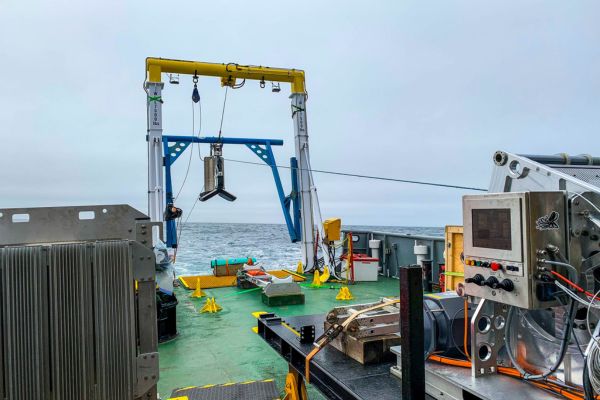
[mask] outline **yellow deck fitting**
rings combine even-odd
[[[318,269],[315,269],[314,275],[313,277],[313,281],[311,285],[311,286],[316,287],[321,287],[322,284],[320,278],[320,274]]]
[[[308,399],[308,397],[305,385],[303,381],[299,376],[297,372],[289,372],[286,377],[285,390],[285,396],[282,400],[297,400]]]
[[[257,319],[263,314],[264,314],[268,313],[264,311],[257,311],[252,313],[252,316]],[[254,333],[258,334],[258,327],[256,326],[254,326],[251,328]]]
[[[295,271],[299,274],[303,274],[304,273],[304,269],[302,261],[299,261],[297,265],[297,270]]]
[[[321,283],[324,283],[328,281],[330,277],[329,267],[328,266],[324,266],[324,269],[322,274],[321,274],[319,279]]]
[[[352,294],[347,286],[342,286],[344,287],[341,287],[336,297],[336,300],[351,300],[353,299],[353,295]]]
[[[194,291],[191,295],[191,297],[196,298],[200,298],[205,296],[205,293],[202,291],[201,286],[200,278],[198,278],[196,283],[196,287]]]
[[[206,302],[202,309],[199,311],[202,313],[214,313],[218,312],[222,310],[222,307],[217,304],[214,297],[210,298],[207,298]]]

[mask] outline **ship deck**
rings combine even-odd
[[[399,283],[397,279],[379,277],[379,282],[361,282],[349,287],[355,300],[343,302],[335,299],[340,284],[325,284],[320,288],[302,287],[305,297],[305,305],[267,307],[261,302],[261,291],[253,291],[235,295],[241,290],[231,287],[204,290],[208,296],[214,297],[223,310],[215,314],[199,313],[205,302],[205,298],[190,298],[191,291],[177,287],[176,292],[179,301],[177,316],[179,336],[172,341],[159,345],[160,361],[160,377],[158,388],[162,399],[168,399],[175,388],[257,380],[274,379],[278,388],[283,390],[288,369],[286,362],[257,335],[251,329],[258,324],[252,312],[262,311],[273,312],[282,317],[312,314],[322,314],[339,305],[362,303],[376,301],[385,296],[399,296]],[[309,384],[307,388],[311,400],[324,398]]]

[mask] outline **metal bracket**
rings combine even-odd
[[[500,350],[504,345],[504,330],[508,310],[508,306],[488,300],[482,299],[478,305],[472,318],[470,326],[471,332],[471,345],[472,377],[478,377],[497,373],[497,357]]]
[[[157,385],[159,377],[159,352],[152,352],[150,353],[144,353],[137,356],[137,383],[135,391],[135,397],[137,398],[141,397],[150,390]]]
[[[156,264],[154,252],[145,246],[136,241],[130,241],[131,251],[133,262],[133,278],[137,281],[142,282],[155,280],[155,272]]]
[[[169,162],[169,166],[173,164],[189,146],[187,142],[176,142],[169,146],[167,141],[167,146],[165,146],[165,163]]]

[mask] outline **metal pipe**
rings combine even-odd
[[[600,165],[600,157],[593,157],[589,155],[583,154],[579,155],[571,156],[565,153],[561,153],[554,155],[534,155],[520,154],[519,156],[527,158],[535,162],[546,165]]]
[[[265,145],[269,144],[272,146],[282,146],[285,142],[280,139],[266,139],[246,138],[206,137],[188,136],[166,135],[162,135],[163,141],[170,142],[197,143],[216,143],[229,144],[252,145]]]
[[[400,324],[401,344],[402,400],[425,400],[425,379],[424,334],[423,299],[422,276],[422,268],[417,265],[399,267],[400,289]]]

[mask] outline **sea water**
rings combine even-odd
[[[186,223],[181,230],[175,265],[176,275],[187,275],[211,273],[210,261],[217,258],[225,258],[254,257],[267,269],[291,268],[295,270],[298,262],[301,258],[300,243],[291,243],[286,225],[272,224],[246,224]],[[344,226],[344,229],[355,230],[364,230],[419,235],[443,236],[444,228],[410,227],[352,226]]]

